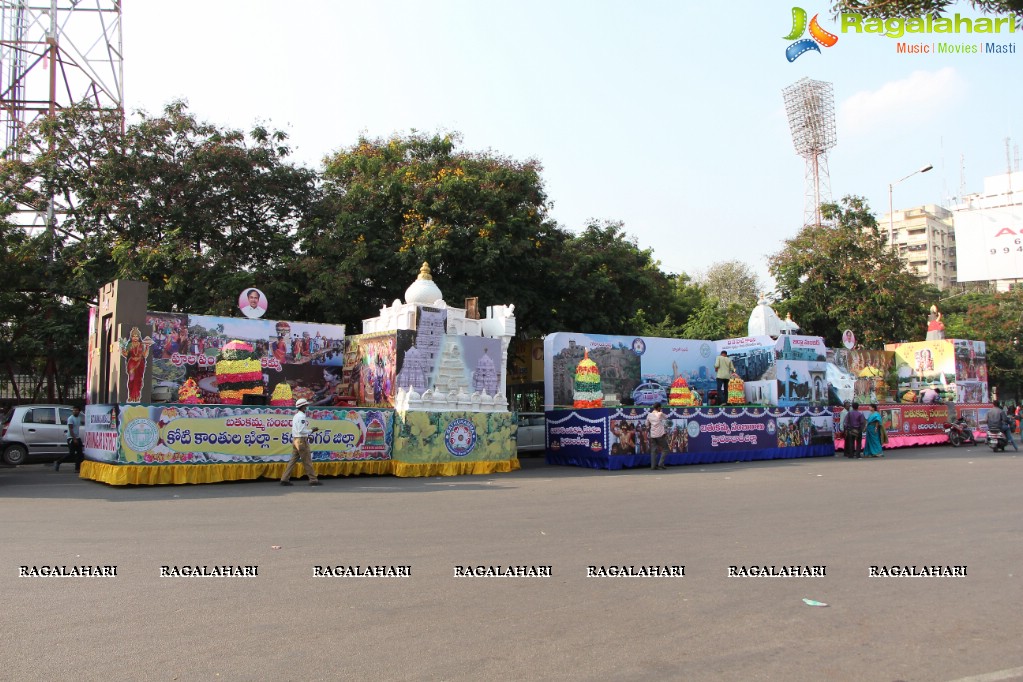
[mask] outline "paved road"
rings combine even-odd
[[[936,447],[895,451],[883,460],[810,459],[613,472],[550,466],[525,459],[523,471],[505,475],[418,479],[379,477],[326,479],[323,488],[256,482],[187,487],[113,488],[38,465],[0,471],[1,679],[326,680],[330,679],[801,680],[952,680],[1010,670],[979,680],[1023,677],[1023,513],[1023,456]],[[411,565],[411,578],[313,578],[314,565]],[[684,578],[586,578],[588,565],[685,565]],[[730,565],[826,565],[826,578],[727,578]],[[256,578],[160,578],[160,565],[258,565]],[[552,565],[551,578],[454,578],[455,565]],[[116,578],[21,578],[21,565],[117,565]],[[870,565],[967,566],[966,578],[869,578]],[[827,607],[806,606],[804,598],[828,603]]]

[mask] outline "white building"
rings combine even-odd
[[[894,211],[891,215],[886,214],[878,226],[883,234],[891,230],[889,238],[901,257],[908,265],[911,271],[923,281],[944,290],[952,287],[957,281],[957,258],[956,239],[952,212],[940,206],[930,204],[922,206]]]

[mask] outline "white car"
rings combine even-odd
[[[517,418],[518,427],[517,432],[517,449],[520,453],[525,452],[542,451],[546,450],[546,419],[544,413],[518,413]]]
[[[68,454],[67,421],[72,413],[72,407],[65,405],[20,405],[15,407],[5,416],[0,437],[0,449],[4,463],[13,466],[23,464],[30,460],[43,461],[53,461]]]

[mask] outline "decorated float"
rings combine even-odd
[[[749,319],[749,336],[715,341],[557,333],[545,338],[546,459],[550,463],[613,469],[650,465],[650,442],[646,419],[651,406],[660,402],[668,418],[668,465],[833,455],[843,444],[836,431],[841,402],[857,400],[865,411],[872,402],[878,403],[891,448],[945,442],[944,423],[961,414],[976,427],[988,406],[983,342],[936,339],[914,344],[893,344],[883,351],[857,350],[853,339],[848,349],[829,350],[821,337],[801,335],[792,318],[780,319],[762,297]],[[717,395],[714,360],[723,350],[737,369],[728,382],[726,395]],[[928,388],[944,394],[949,403],[917,403]]]
[[[659,402],[668,419],[666,464],[673,465],[833,455],[832,414],[826,403],[827,389],[823,376],[823,341],[816,337],[786,336],[778,342],[766,335],[720,341],[557,333],[545,338],[547,426],[546,459],[548,463],[612,469],[650,466],[650,439],[646,419],[651,407]],[[724,349],[737,365],[725,395],[716,396],[713,360]],[[603,395],[599,399],[582,388],[596,383],[581,384],[580,376],[598,376]]]
[[[886,344],[884,351],[845,349],[833,351],[832,358],[838,370],[847,377],[839,399],[860,402],[860,410],[867,410],[870,403],[877,403],[888,438],[887,448],[946,443],[944,424],[962,415],[977,431],[989,406],[985,342],[959,339],[932,339],[918,342]],[[839,435],[837,444],[841,448],[844,444]]]
[[[120,280],[104,286],[90,316],[88,400],[83,438],[86,458],[80,476],[114,485],[200,483],[280,477],[291,454],[291,420],[297,398],[311,401],[306,415],[319,430],[309,440],[318,475],[386,474],[415,476],[505,472],[517,469],[514,422],[504,395],[508,344],[516,329],[512,306],[492,306],[480,320],[472,298],[469,310],[447,306],[425,263],[417,280],[406,291],[405,300],[382,308],[378,317],[363,321],[363,335],[347,336],[339,325],[147,311],[147,284]]]
[[[826,349],[822,338],[796,335],[794,322],[780,320],[763,300],[751,314],[748,337],[716,341],[562,333],[546,336],[544,348],[547,425],[546,459],[549,463],[613,469],[650,465],[650,441],[646,418],[652,405],[660,403],[668,419],[666,464],[673,465],[834,455],[833,418],[827,403]],[[724,350],[736,366],[723,395],[717,395],[714,359]],[[602,395],[598,397],[583,387],[600,386]],[[600,377],[584,385],[580,377]]]

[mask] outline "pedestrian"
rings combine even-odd
[[[647,416],[647,421],[649,428],[649,432],[651,459],[651,469],[667,469],[664,465],[666,450],[666,429],[667,417],[662,411],[661,402],[656,402]],[[655,456],[659,454],[659,460],[655,460]]]
[[[68,431],[67,440],[69,453],[54,462],[54,470],[59,471],[60,464],[69,458],[75,463],[75,472],[80,472],[81,464],[84,458],[81,431],[83,420],[80,414],[80,409],[77,405],[72,408],[72,414],[68,419],[67,423]]]
[[[881,433],[883,426],[879,411],[879,406],[875,403],[870,404],[870,412],[866,420],[865,435],[866,433],[864,455],[870,457],[878,457],[883,456],[883,445]]]
[[[860,458],[862,451],[862,435],[866,425],[866,418],[859,410],[859,403],[854,401],[851,405],[851,409],[846,419],[846,441],[852,446],[847,452],[846,456],[852,458]]]
[[[841,436],[843,440],[843,454],[848,457],[850,455],[851,445],[850,441],[846,436],[846,424],[851,405],[851,401],[846,400],[843,404],[842,409],[839,415],[839,423],[838,432]]]
[[[733,362],[726,351],[721,351],[719,356],[715,359],[714,368],[716,373],[717,385],[717,404],[723,404],[727,402],[727,397],[728,383],[731,376],[736,370]]]
[[[281,486],[289,486],[293,485],[290,480],[291,475],[300,459],[309,479],[309,486],[315,486],[323,485],[318,481],[313,464],[307,437],[319,430],[317,426],[310,428],[308,419],[305,413],[310,401],[300,398],[295,404],[297,411],[292,420],[292,455],[280,482]]]

